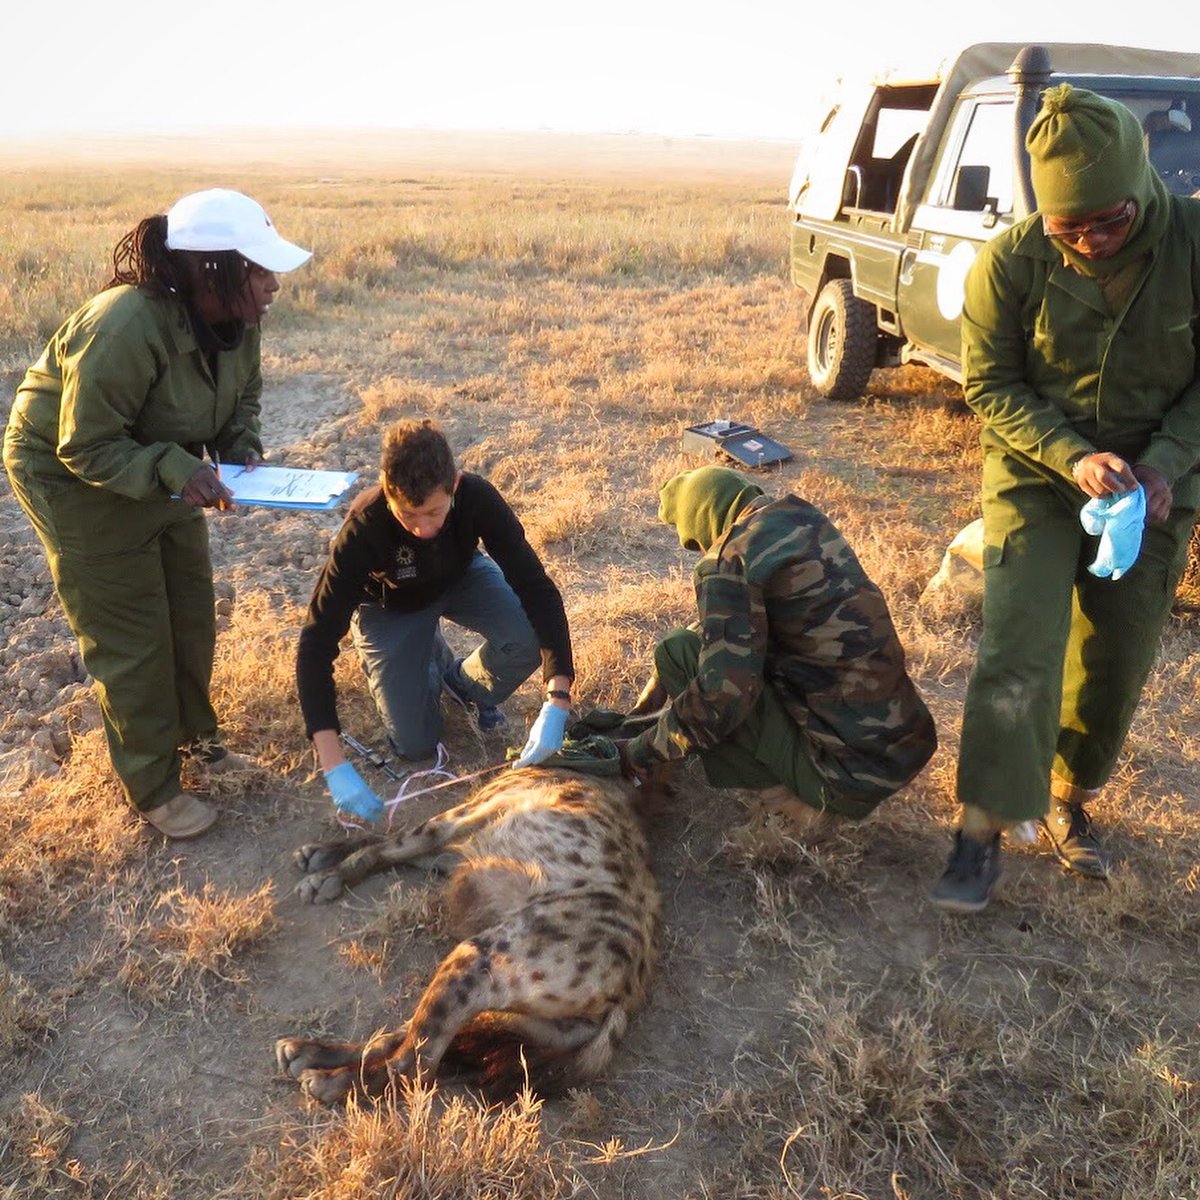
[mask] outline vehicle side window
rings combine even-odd
[[[949,188],[942,201],[946,206],[962,211],[980,211],[989,206],[999,215],[1011,214],[1014,207],[1014,148],[1013,107],[1011,103],[978,103],[972,115],[954,171],[948,180]]]
[[[919,136],[927,124],[930,105],[936,92],[936,84],[882,86],[877,88],[851,156],[842,197],[842,208],[890,213],[895,211],[906,167]]]

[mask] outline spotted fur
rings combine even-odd
[[[298,1080],[304,1092],[326,1103],[338,1102],[357,1089],[377,1096],[394,1075],[432,1076],[446,1058],[477,1071],[492,1094],[516,1089],[527,1063],[530,1083],[543,1093],[580,1082],[603,1071],[632,1014],[644,1004],[657,954],[660,898],[649,866],[646,840],[627,784],[564,771],[534,769],[504,772],[462,804],[394,837],[373,835],[301,847],[294,857],[305,874],[297,890],[307,901],[327,902],[375,871],[404,863],[440,868],[455,863],[449,885],[450,922],[459,941],[442,962],[405,1027],[361,1044],[282,1038],[275,1048],[280,1069]]]

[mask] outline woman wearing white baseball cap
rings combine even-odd
[[[113,250],[113,276],[105,289],[66,320],[19,386],[4,438],[4,460],[16,495],[44,545],[55,586],[97,690],[114,768],[131,803],[149,823],[171,838],[194,837],[217,818],[211,805],[180,787],[181,752],[213,773],[247,765],[223,746],[209,693],[215,642],[213,580],[203,508],[227,509],[233,500],[210,463],[256,463],[262,456],[259,422],[261,388],[260,323],[280,287],[276,275],[305,263],[311,253],[281,238],[259,204],[236,191],[212,189],[182,197],[167,213],[143,219]]]

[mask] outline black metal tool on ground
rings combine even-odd
[[[364,744],[345,732],[340,732],[340,739],[349,749],[365,761],[368,765],[381,772],[394,782],[401,782],[407,775],[396,770],[382,753]]]

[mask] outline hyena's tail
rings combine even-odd
[[[554,1096],[600,1075],[611,1059],[615,1047],[627,1028],[628,1014],[624,1008],[614,1005],[601,1021],[590,1027],[581,1041],[567,1037],[552,1045],[532,1040],[527,1034],[515,1032],[507,1021],[485,1014],[475,1019],[456,1036],[442,1061],[442,1070],[465,1076],[492,1101],[510,1099],[527,1084],[539,1096]]]

